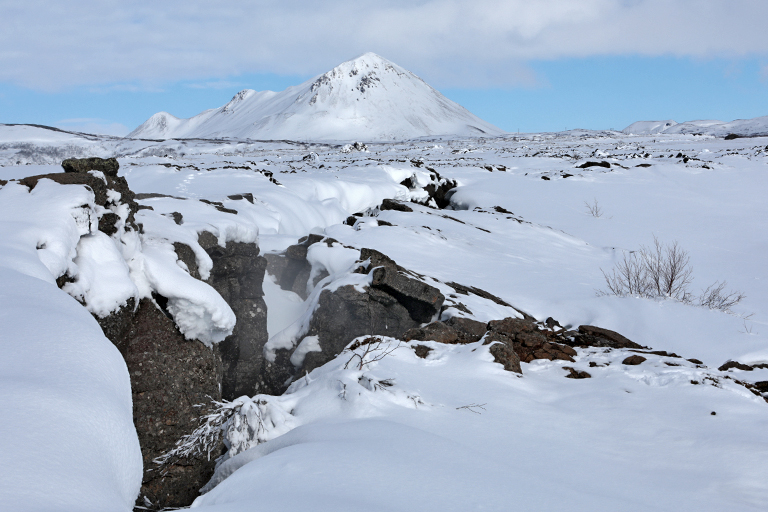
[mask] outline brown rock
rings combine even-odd
[[[417,345],[413,347],[413,348],[417,357],[424,359],[425,359],[432,350],[431,348],[424,345]]]
[[[460,339],[460,343],[473,343],[479,341],[484,336],[488,329],[486,323],[481,322],[467,318],[459,317],[453,317],[446,321],[446,324],[456,330]]]
[[[622,361],[622,364],[629,365],[638,365],[642,363],[647,360],[645,357],[638,355],[633,355],[626,358]]]
[[[442,322],[438,321],[429,324],[423,327],[418,327],[410,329],[403,334],[403,339],[407,341],[415,340],[418,341],[435,341],[441,343],[452,344],[459,343],[459,335],[456,330]]]
[[[570,371],[566,378],[577,379],[582,379],[591,378],[591,376],[588,372],[584,371],[579,371],[573,368],[565,365],[562,369]]]
[[[489,330],[510,336],[514,336],[521,333],[531,333],[537,330],[536,325],[532,320],[522,319],[508,317],[502,320],[496,320],[489,322],[488,326]]]
[[[491,332],[486,337],[485,343],[490,344],[489,351],[493,356],[495,362],[503,365],[506,371],[522,374],[521,361],[514,349],[512,340],[508,337],[502,334]]]
[[[213,268],[207,281],[222,297],[234,312],[237,319],[233,333],[215,347],[220,351],[224,368],[222,384],[222,398],[232,400],[243,395],[252,396],[265,391],[261,372],[264,364],[263,349],[268,340],[267,323],[267,307],[263,297],[263,281],[267,263],[265,259],[259,256],[259,247],[255,244],[230,242],[224,247],[212,244],[208,232],[200,235],[201,244],[213,261]]]

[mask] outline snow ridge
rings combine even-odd
[[[660,121],[640,121],[633,123],[621,131],[626,134],[633,135],[680,134],[708,135],[718,137],[723,137],[733,134],[742,137],[768,136],[768,115],[751,119],[742,119],[726,122],[715,120],[697,120],[679,123],[672,120]]]
[[[179,119],[165,112],[157,113],[127,136],[130,138],[245,138],[261,140],[401,140],[438,135],[493,136],[504,134],[502,130],[482,120],[454,102],[448,99],[411,72],[373,53],[366,53],[298,86],[290,87],[281,92],[244,90],[239,92],[223,107],[206,111],[188,119]]]

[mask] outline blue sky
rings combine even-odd
[[[0,123],[36,123],[83,131],[123,135],[160,110],[185,118],[224,104],[241,88],[281,90],[300,83],[362,53],[372,51],[402,65],[475,114],[508,131],[555,131],[574,128],[622,128],[637,120],[664,119],[719,119],[724,121],[768,115],[768,37],[764,36],[768,7],[766,0],[457,0],[333,0],[321,3],[304,0],[224,0],[215,4],[199,0],[169,0],[161,4],[140,0],[128,3],[111,0],[30,0],[23,2],[0,0]]]

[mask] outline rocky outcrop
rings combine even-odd
[[[116,158],[103,159],[94,157],[95,158],[71,159],[67,159],[62,162],[62,167],[66,173],[87,173],[90,171],[96,171],[101,172],[106,176],[113,177],[117,177],[119,168],[119,164]]]
[[[124,357],[130,374],[133,399],[134,421],[142,452],[144,471],[141,491],[136,504],[154,509],[188,506],[199,494],[199,490],[212,476],[216,457],[223,452],[223,443],[209,460],[207,454],[198,454],[160,466],[153,461],[172,449],[183,436],[192,432],[198,426],[198,418],[206,412],[204,405],[220,399],[220,386],[222,369],[220,356],[199,341],[185,339],[172,320],[149,299],[142,299],[135,310],[124,308],[107,318],[98,320],[109,338],[117,345]]]
[[[488,326],[490,331],[507,336],[513,343],[513,347],[522,362],[530,362],[536,359],[564,360],[573,362],[573,358],[576,354],[575,350],[569,346],[555,341],[551,331],[542,330],[535,322],[527,319],[507,318],[506,319],[489,322]]]
[[[140,207],[134,200],[135,195],[129,188],[125,178],[117,176],[117,161],[113,159],[104,160],[95,158],[85,160],[95,162],[80,165],[78,159],[65,160],[68,164],[65,168],[66,172],[32,176],[24,178],[18,181],[27,186],[30,190],[34,189],[40,179],[48,179],[63,185],[83,185],[93,191],[96,205],[101,206],[106,210],[99,219],[99,230],[109,235],[116,233],[120,227],[121,218],[115,211],[119,205],[127,205],[127,216],[124,220],[124,226],[130,229],[137,229],[133,217]],[[109,169],[109,173],[101,171],[103,176],[89,172],[91,167]],[[88,169],[87,171],[75,171],[79,168]],[[98,161],[108,162],[101,166]]]
[[[415,175],[404,180],[401,184],[405,186],[412,192],[421,192],[424,196],[419,199],[413,199],[413,202],[441,209],[443,209],[450,205],[450,197],[457,185],[455,180],[444,178],[433,168],[424,166],[422,160],[412,160],[411,163],[417,167],[425,169],[429,174],[428,182],[423,185]],[[382,210],[387,209],[382,205]]]
[[[279,349],[275,353],[275,361],[265,364],[264,373],[266,384],[265,391],[274,394],[282,393],[294,376],[301,375],[328,362],[341,352],[355,338],[365,335],[379,335],[400,338],[407,332],[439,314],[444,298],[436,288],[416,278],[415,274],[410,274],[385,255],[372,249],[362,249],[357,273],[371,275],[371,284],[362,290],[354,285],[344,285],[334,289],[325,289],[320,292],[317,304],[304,336],[316,336],[321,350],[307,352],[302,358],[301,364],[297,367],[290,361],[292,350]],[[270,269],[275,268],[280,282],[294,289],[291,278],[285,279],[285,273],[290,271],[291,260],[298,261],[295,257],[287,257],[288,252],[300,253],[296,246],[291,247],[282,261],[269,256]],[[316,237],[301,241],[301,245],[322,242],[332,244],[333,240]]]
[[[124,357],[131,380],[135,424],[144,462],[144,476],[137,506],[153,509],[189,506],[213,472],[215,459],[223,450],[222,444],[211,453],[170,460],[160,466],[154,461],[173,449],[182,437],[191,433],[198,425],[198,420],[206,411],[206,405],[223,398],[232,399],[245,394],[252,396],[258,392],[263,364],[263,347],[267,340],[266,312],[262,286],[266,262],[256,244],[230,242],[223,248],[211,233],[201,233],[199,243],[212,259],[213,267],[206,282],[218,292],[234,312],[237,320],[233,333],[212,350],[200,341],[187,339],[179,330],[165,307],[169,300],[155,293],[151,298],[130,298],[123,306],[104,317],[95,316],[107,338],[112,341]],[[119,244],[122,234],[139,231],[134,216],[141,208],[124,178],[117,176],[119,166],[116,159],[70,159],[61,164],[66,172],[27,177],[20,181],[32,190],[42,178],[62,184],[83,185],[93,191],[98,213],[98,229],[110,236]],[[192,278],[201,279],[195,252],[187,245],[176,242],[173,247]],[[61,275],[57,281],[61,287],[75,279]],[[177,224],[183,223],[181,214],[176,213],[173,218]]]
[[[574,333],[574,343],[578,346],[591,346],[615,348],[638,349],[646,348],[633,342],[620,334],[610,330],[598,327],[586,325],[581,325],[578,329],[578,333]]]
[[[252,396],[262,391],[263,385],[261,371],[264,364],[263,349],[268,339],[267,324],[267,307],[264,300],[263,281],[267,263],[266,259],[260,256],[258,245],[252,244],[230,242],[224,247],[219,246],[217,240],[211,233],[203,232],[199,238],[199,243],[206,251],[213,261],[213,268],[207,281],[224,299],[236,315],[237,321],[232,333],[216,346],[224,366],[221,395],[225,400],[232,400],[243,395]]]

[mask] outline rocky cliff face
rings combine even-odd
[[[266,260],[259,256],[258,245],[230,242],[223,248],[211,233],[203,232],[198,240],[214,263],[206,282],[216,290],[232,309],[238,319],[233,332],[213,350],[197,339],[188,339],[180,331],[166,308],[169,299],[157,293],[144,297],[131,297],[119,308],[106,315],[94,314],[106,337],[114,343],[124,357],[131,379],[135,425],[141,446],[144,465],[144,477],[137,505],[152,509],[189,506],[213,473],[216,457],[223,452],[223,444],[214,447],[212,453],[199,453],[180,459],[169,459],[161,466],[154,461],[173,449],[178,441],[197,427],[200,418],[212,402],[256,393],[262,362],[262,349],[267,340],[266,311],[262,287]],[[42,178],[62,184],[87,186],[94,193],[95,210],[88,213],[97,217],[98,230],[114,239],[119,245],[121,235],[140,236],[141,226],[136,224],[135,215],[141,208],[124,178],[117,176],[119,165],[115,159],[69,159],[62,164],[65,172],[28,177],[20,181],[32,190]],[[189,246],[177,243],[173,245],[179,260],[186,265],[192,278],[201,279],[195,255]],[[63,274],[56,282],[65,289],[78,278]],[[78,296],[78,300],[86,304],[86,298]]]
[[[268,339],[267,326],[267,306],[264,300],[263,281],[267,263],[265,258],[259,256],[259,247],[253,244],[231,242],[225,247],[221,247],[211,233],[203,232],[199,238],[199,242],[213,260],[213,268],[208,282],[225,300],[235,313],[237,321],[232,334],[216,346],[224,365],[221,394],[223,399],[232,400],[243,395],[254,396],[264,385],[260,374],[263,363],[263,348]]]

